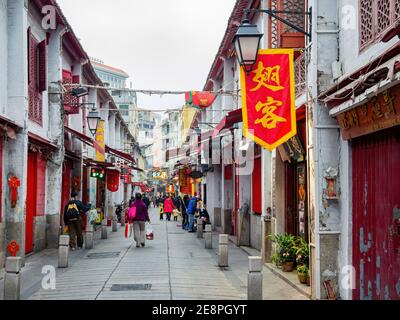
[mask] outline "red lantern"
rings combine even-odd
[[[119,188],[120,175],[119,171],[115,170],[111,170],[107,171],[107,187],[109,191],[113,192],[117,192]]]

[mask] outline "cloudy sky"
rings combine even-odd
[[[205,81],[226,29],[229,17],[236,1],[231,0],[81,0],[57,0],[68,20],[89,56],[98,58],[106,64],[121,68],[130,74],[134,89],[172,90],[200,90],[204,87]],[[175,108],[184,105],[184,95],[151,96],[138,94],[138,105],[142,108]]]

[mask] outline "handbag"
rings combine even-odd
[[[136,207],[133,206],[129,209],[128,214],[128,218],[129,222],[132,222],[136,217]]]
[[[146,233],[146,239],[149,240],[153,240],[154,238],[154,233],[150,223],[149,222],[148,227]]]

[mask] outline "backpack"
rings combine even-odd
[[[75,202],[69,202],[68,205],[67,210],[65,215],[68,220],[78,219],[80,215],[78,208]]]

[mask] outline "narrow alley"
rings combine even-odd
[[[217,234],[213,235],[213,250],[204,249],[204,239],[197,239],[196,234],[183,231],[176,222],[158,221],[158,209],[151,209],[151,218],[155,236],[154,241],[146,241],[146,248],[136,248],[133,239],[124,237],[124,228],[118,227],[118,232],[108,231],[108,239],[100,240],[100,232],[96,233],[95,247],[91,250],[81,250],[70,252],[70,266],[66,269],[57,269],[57,250],[45,250],[41,257],[34,255],[27,258],[26,265],[22,270],[22,286],[21,298],[32,300],[122,300],[243,300],[247,300],[248,253],[232,244],[229,245],[229,256],[230,268],[219,268],[217,264],[217,255],[218,241]],[[302,300],[308,298],[276,276],[264,266],[264,300]],[[41,283],[44,276],[42,272],[43,262],[56,267],[56,290],[43,290]],[[3,293],[3,281],[0,280],[0,300]]]

